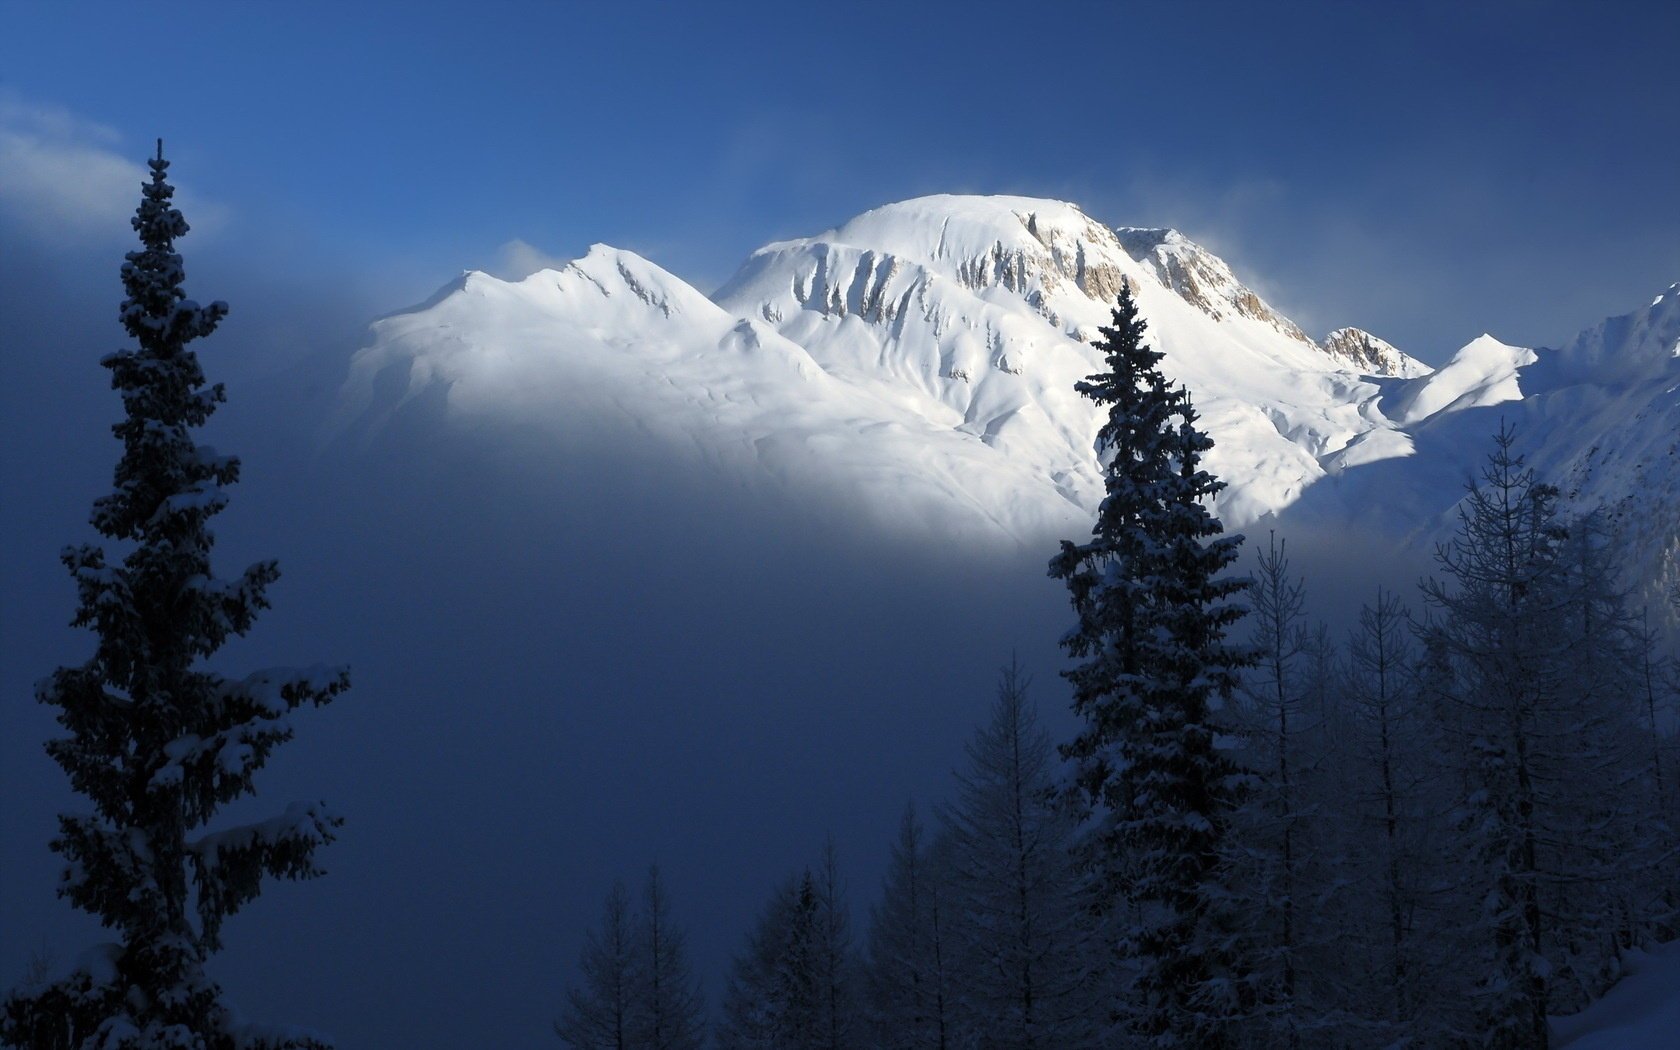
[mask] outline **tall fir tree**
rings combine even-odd
[[[1641,866],[1637,781],[1645,771],[1636,743],[1637,715],[1621,595],[1594,522],[1586,518],[1570,529],[1561,516],[1558,490],[1538,481],[1514,449],[1515,431],[1502,427],[1481,478],[1461,505],[1458,532],[1437,554],[1448,581],[1430,581],[1424,594],[1439,616],[1429,629],[1432,642],[1450,662],[1443,737],[1445,755],[1457,769],[1464,790],[1457,807],[1463,870],[1471,874],[1464,907],[1464,925],[1480,934],[1484,975],[1474,994],[1477,1038],[1484,1047],[1544,1048],[1549,1042],[1548,1012],[1577,1008],[1600,989],[1617,954],[1617,933],[1644,926],[1649,916],[1626,896]]]
[[[626,1050],[647,1044],[639,1042],[637,1029],[642,1016],[636,1007],[636,933],[628,893],[622,881],[616,881],[604,902],[601,922],[597,928],[587,933],[580,957],[581,984],[568,990],[566,1005],[560,1019],[554,1025],[555,1034],[572,1050]]]
[[[38,700],[58,709],[57,720],[68,733],[46,747],[93,811],[62,815],[51,847],[67,861],[59,892],[119,935],[117,941],[88,952],[66,977],[13,992],[0,1009],[0,1039],[15,1046],[142,1050],[324,1047],[320,1038],[262,1030],[237,1021],[203,967],[219,946],[223,921],[258,895],[263,877],[308,878],[320,874],[313,857],[341,823],[320,803],[296,803],[274,819],[211,832],[206,828],[221,807],[253,791],[253,778],[275,747],[293,737],[291,714],[300,706],[325,704],[349,686],[344,669],[270,670],[231,680],[203,665],[230,637],[246,634],[279,573],[273,561],[260,562],[230,581],[212,574],[210,519],[227,505],[226,488],[238,479],[239,461],[196,443],[193,435],[225,398],[222,385],[208,386],[190,343],[213,332],[228,308],[186,299],[182,261],[174,246],[189,227],[176,207],[160,142],[133,224],[143,247],[125,257],[120,321],[137,345],[103,357],[126,414],[112,429],[123,445],[113,492],[95,501],[91,522],[103,536],[131,546],[118,564],[95,545],[70,546],[62,556],[76,583],[80,603],[72,623],[97,634],[96,652],[86,664],[58,669],[38,687]]]
[[[1014,663],[1003,669],[990,719],[969,741],[965,767],[957,775],[957,798],[944,812],[959,991],[958,1002],[968,1045],[993,1050],[1050,1050],[1057,1047],[1090,1045],[1098,1040],[1107,1003],[1101,1000],[1110,956],[1099,940],[1108,927],[1092,920],[1091,881],[1081,872],[1072,853],[1075,825],[1068,807],[1055,797],[1054,750],[1029,697],[1027,678]]]
[[[670,903],[659,867],[650,868],[643,894],[643,908],[637,928],[633,989],[635,998],[634,1030],[636,1045],[651,1050],[698,1050],[704,1043],[703,998],[688,961],[685,933],[672,920]]]
[[[925,839],[925,831],[912,803],[906,807],[891,854],[880,901],[871,911],[866,957],[867,1015],[875,1046],[882,1050],[950,1050],[960,1045],[954,1019],[950,909],[943,868]]]
[[[834,841],[830,837],[825,843],[822,866],[816,878],[816,959],[820,1006],[818,1045],[828,1050],[847,1050],[857,1044],[862,1026],[858,963],[851,932],[850,914]]]
[[[1200,430],[1186,390],[1169,385],[1158,366],[1162,354],[1144,343],[1146,326],[1127,283],[1098,345],[1108,367],[1075,387],[1109,412],[1097,442],[1106,457],[1105,494],[1090,542],[1063,542],[1049,574],[1066,582],[1079,621],[1061,643],[1077,664],[1066,673],[1083,726],[1062,752],[1075,763],[1075,786],[1090,819],[1089,854],[1109,881],[1111,906],[1131,909],[1134,920],[1120,943],[1136,981],[1116,1010],[1135,1033],[1160,1045],[1227,1046],[1248,980],[1231,947],[1233,926],[1221,856],[1239,771],[1219,747],[1216,721],[1250,656],[1226,637],[1245,610],[1235,601],[1247,582],[1221,575],[1236,558],[1240,537],[1227,537],[1206,504],[1223,486],[1201,466],[1212,441]]]
[[[1249,916],[1245,954],[1257,964],[1255,1030],[1265,1031],[1277,1046],[1293,1049],[1302,1047],[1304,1032],[1321,1021],[1309,979],[1308,955],[1320,942],[1314,889],[1325,881],[1316,877],[1322,861],[1316,805],[1312,796],[1323,752],[1321,713],[1325,704],[1308,696],[1315,643],[1305,624],[1305,582],[1291,574],[1286,543],[1272,534],[1267,549],[1259,554],[1253,586],[1252,637],[1257,659],[1243,686],[1233,721],[1243,745],[1240,759],[1253,776],[1253,789],[1236,815],[1233,847],[1227,850],[1242,883],[1239,899]]]
[[[825,1045],[822,1038],[823,990],[820,976],[819,943],[820,905],[816,880],[809,870],[779,887],[764,909],[748,939],[745,951],[735,959],[724,996],[723,1017],[714,1040],[721,1050],[817,1050]]]

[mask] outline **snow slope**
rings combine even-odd
[[[878,524],[934,529],[979,541],[1075,528],[1085,513],[1023,463],[1001,456],[963,431],[955,414],[933,418],[834,377],[801,348],[761,322],[730,315],[684,282],[634,254],[598,245],[562,270],[542,270],[516,283],[470,272],[424,306],[376,321],[371,344],[355,356],[339,405],[339,428],[374,441],[400,420],[407,432],[454,427],[501,430],[495,438],[531,457],[562,456],[606,443],[644,442],[736,483],[766,480],[805,495],[832,494],[860,502]]]
[[[418,308],[377,321],[343,391],[339,429],[365,443],[442,430],[516,434],[521,457],[574,455],[587,442],[642,441],[715,470],[731,482],[833,499],[893,527],[985,542],[1036,544],[1084,531],[1102,494],[1095,407],[1072,388],[1101,364],[1091,346],[1123,280],[1131,283],[1169,377],[1187,386],[1216,445],[1207,462],[1229,484],[1217,507],[1229,526],[1243,527],[1269,515],[1321,525],[1360,525],[1417,541],[1439,535],[1501,419],[1514,423],[1533,465],[1585,502],[1609,507],[1634,531],[1641,570],[1672,575],[1677,555],[1680,285],[1643,311],[1603,322],[1557,351],[1535,351],[1481,336],[1435,372],[1361,329],[1341,328],[1319,343],[1242,284],[1224,262],[1173,230],[1105,227],[1066,201],[942,195],[888,204],[815,236],[762,247],[711,298],[635,254],[599,245],[573,264],[511,283],[471,272]]]
[[[1584,331],[1558,351],[1543,353],[1538,364],[1525,374],[1525,424],[1535,437],[1533,463],[1580,506],[1603,507],[1615,524],[1626,558],[1654,594],[1673,593],[1680,584],[1680,284],[1670,286],[1645,309],[1607,320]]]
[[[1553,1018],[1552,1032],[1557,1050],[1668,1050],[1680,1042],[1680,941],[1673,941],[1645,952],[1631,953],[1627,974],[1600,999],[1578,1014]]]

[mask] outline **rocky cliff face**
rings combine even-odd
[[[1300,327],[1272,307],[1239,281],[1225,262],[1173,229],[1124,227],[1115,231],[1129,255],[1149,266],[1159,280],[1189,302],[1217,320],[1230,315],[1250,318],[1271,326],[1286,337],[1311,346],[1317,345]]]
[[[1361,372],[1374,375],[1414,378],[1430,373],[1430,367],[1404,353],[1389,343],[1361,329],[1345,326],[1330,332],[1320,345],[1329,354]]]

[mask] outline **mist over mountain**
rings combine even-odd
[[[1229,528],[1348,529],[1423,551],[1449,527],[1465,484],[1501,420],[1517,428],[1519,450],[1581,510],[1604,506],[1626,536],[1636,579],[1657,589],[1676,574],[1676,427],[1680,293],[1671,287],[1642,310],[1604,321],[1557,349],[1528,349],[1482,335],[1434,370],[1378,337],[1349,326],[1315,339],[1245,286],[1223,261],[1173,230],[1104,227],[1067,202],[1011,197],[934,196],[883,206],[816,236],[762,247],[710,298],[636,254],[599,245],[581,260],[510,283],[473,271],[420,307],[378,322],[342,393],[335,433],[360,445],[389,443],[402,434],[500,430],[520,435],[513,457],[538,463],[582,442],[646,442],[731,482],[852,508],[889,531],[987,547],[1040,548],[1091,520],[1101,494],[1097,407],[1073,390],[1100,362],[1091,347],[1122,281],[1131,283],[1169,376],[1187,387],[1215,444],[1208,464],[1228,484],[1216,507]]]

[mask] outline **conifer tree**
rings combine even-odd
[[[815,933],[816,971],[819,984],[819,1045],[827,1050],[845,1050],[857,1044],[860,1026],[858,963],[852,940],[849,908],[840,875],[836,848],[831,837],[825,844],[823,863],[815,883],[817,906]]]
[[[818,1050],[822,1045],[823,994],[819,957],[819,900],[816,880],[808,869],[799,877],[779,887],[760,916],[743,953],[736,958],[724,997],[724,1016],[716,1034],[719,1050]]]
[[[190,343],[213,332],[228,310],[220,301],[202,307],[183,293],[184,270],[174,242],[189,230],[173,201],[161,141],[132,224],[143,246],[125,257],[120,321],[136,344],[102,358],[126,413],[112,429],[123,445],[111,493],[95,501],[91,522],[102,535],[128,548],[119,562],[92,544],[68,547],[62,556],[76,583],[80,603],[72,623],[97,635],[94,656],[81,666],[59,668],[37,688],[68,735],[48,742],[47,751],[93,808],[61,817],[51,848],[67,861],[59,893],[115,931],[119,940],[88,952],[66,977],[13,992],[0,1011],[0,1039],[15,1046],[143,1050],[323,1047],[318,1038],[238,1023],[203,966],[219,945],[223,921],[258,895],[263,877],[309,878],[319,874],[314,850],[331,839],[340,822],[320,803],[296,803],[271,820],[208,831],[219,808],[253,791],[253,779],[274,748],[292,737],[291,713],[300,706],[325,704],[349,685],[344,669],[267,670],[234,680],[205,669],[204,661],[231,637],[247,633],[279,573],[273,561],[258,562],[231,581],[212,574],[210,518],[223,509],[240,463],[194,441],[194,433],[225,398],[221,385],[208,386]]]
[[[650,868],[643,896],[643,909],[638,926],[633,975],[635,1045],[650,1050],[696,1050],[704,1044],[703,999],[688,962],[685,936],[671,918],[669,901],[658,866]]]
[[[1476,1028],[1483,1046],[1546,1047],[1550,1010],[1577,1008],[1601,986],[1604,964],[1616,954],[1615,931],[1641,925],[1648,917],[1625,899],[1638,858],[1633,786],[1644,772],[1633,744],[1636,715],[1632,689],[1604,687],[1636,664],[1615,624],[1625,621],[1611,566],[1590,538],[1596,529],[1590,520],[1578,522],[1573,539],[1559,512],[1557,489],[1539,482],[1514,451],[1514,431],[1502,427],[1481,478],[1462,503],[1458,533],[1436,555],[1451,584],[1431,580],[1424,593],[1440,617],[1430,628],[1431,641],[1450,662],[1443,738],[1447,757],[1457,765],[1464,790],[1458,809],[1464,869],[1474,875],[1466,896],[1464,923],[1482,934],[1484,978],[1475,990]]]
[[[637,1039],[635,932],[628,893],[622,881],[616,881],[605,900],[600,927],[587,933],[580,959],[582,985],[569,990],[564,1014],[554,1025],[555,1032],[571,1050],[624,1050],[643,1045]]]
[[[1111,909],[1130,906],[1136,919],[1120,946],[1136,972],[1135,986],[1117,1011],[1147,1040],[1217,1048],[1229,1044],[1247,976],[1230,948],[1232,928],[1221,857],[1238,770],[1217,745],[1216,719],[1249,656],[1227,641],[1227,633],[1244,612],[1234,601],[1246,582],[1220,575],[1235,558],[1240,537],[1226,537],[1205,503],[1223,487],[1200,463],[1212,443],[1200,430],[1186,391],[1171,386],[1157,367],[1162,355],[1144,344],[1145,327],[1127,283],[1098,345],[1108,367],[1075,387],[1109,411],[1097,441],[1106,457],[1105,494],[1090,542],[1064,542],[1049,574],[1066,582],[1078,620],[1062,644],[1078,664],[1066,673],[1083,726],[1062,752],[1075,763],[1075,784],[1091,822],[1088,855],[1108,880]]]
[[[1578,884],[1545,903],[1566,941],[1554,964],[1552,1000],[1554,1011],[1579,1009],[1621,976],[1621,950],[1647,943],[1665,891],[1672,888],[1660,859],[1669,839],[1656,803],[1645,707],[1640,701],[1641,624],[1631,611],[1629,592],[1623,584],[1607,513],[1598,507],[1572,519],[1560,553],[1563,596],[1562,622],[1568,636],[1565,688],[1568,732],[1579,739],[1572,763],[1582,784],[1574,799],[1560,799],[1570,810],[1569,876]]]
[[[1109,950],[1097,940],[1105,927],[1092,921],[1090,885],[1073,858],[1074,820],[1054,794],[1053,750],[1027,694],[1028,680],[1014,663],[1003,669],[990,718],[967,745],[967,766],[957,774],[958,795],[945,814],[950,881],[963,1025],[975,1047],[1029,1050],[1093,1044],[1107,1005],[1099,1000]]]
[[[1248,953],[1260,967],[1255,983],[1265,985],[1253,1026],[1272,1033],[1279,1047],[1301,1047],[1303,1029],[1314,1023],[1311,995],[1303,971],[1309,948],[1316,941],[1314,886],[1326,880],[1317,879],[1316,828],[1309,786],[1322,753],[1318,716],[1324,705],[1307,697],[1310,667],[1316,646],[1304,624],[1305,584],[1291,573],[1285,543],[1273,534],[1267,549],[1260,554],[1252,590],[1255,663],[1242,692],[1238,719],[1245,766],[1252,772],[1255,788],[1238,814],[1234,848],[1230,850],[1243,887],[1244,910],[1248,913]]]
[[[1457,708],[1451,736],[1468,790],[1461,820],[1470,854],[1464,860],[1484,874],[1471,888],[1471,898],[1483,903],[1478,925],[1487,931],[1486,963],[1476,1023],[1489,1047],[1542,1047],[1546,1045],[1547,986],[1539,883],[1542,863],[1534,764],[1529,753],[1542,707],[1559,695],[1557,649],[1563,635],[1547,630],[1556,624],[1558,550],[1566,533],[1557,517],[1557,489],[1538,483],[1511,451],[1512,433],[1502,429],[1493,456],[1461,508],[1458,535],[1436,555],[1457,589],[1431,581],[1424,594],[1443,615],[1432,633],[1442,652],[1450,655],[1459,674],[1448,700]]]
[[[881,1050],[948,1050],[960,1045],[954,1025],[949,930],[950,914],[942,867],[924,838],[924,831],[913,804],[907,806],[892,851],[880,903],[872,909],[867,951],[868,1014],[875,1044]]]
[[[1417,707],[1408,677],[1412,656],[1408,642],[1406,613],[1397,596],[1379,587],[1374,603],[1362,607],[1350,640],[1347,691],[1361,729],[1361,784],[1346,795],[1380,847],[1366,852],[1374,871],[1362,883],[1373,888],[1379,927],[1387,936],[1372,939],[1385,945],[1386,966],[1380,966],[1389,1003],[1387,1018],[1396,1025],[1407,1024],[1418,1005],[1414,990],[1421,953],[1413,942],[1419,875],[1417,848],[1421,764],[1415,755],[1420,741]]]

